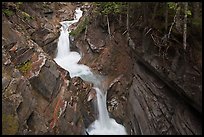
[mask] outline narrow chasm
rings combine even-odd
[[[202,18],[202,2],[158,2],[152,3],[136,2],[33,2],[2,2],[2,135],[9,135],[202,135]]]

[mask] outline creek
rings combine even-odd
[[[81,56],[78,52],[70,51],[70,47],[69,34],[72,30],[69,30],[69,26],[73,24],[78,22],[81,17],[82,17],[83,11],[81,11],[78,7],[75,11],[75,16],[74,20],[60,22],[61,26],[61,30],[58,43],[57,52],[56,58],[54,59],[57,64],[69,72],[71,78],[75,77],[79,77],[88,82],[93,83],[93,88],[96,92],[97,102],[98,117],[86,130],[86,132],[90,135],[127,135],[126,130],[124,126],[120,124],[117,123],[114,119],[109,117],[109,114],[107,110],[106,100],[107,92],[106,88],[104,88],[103,83],[103,77],[93,73],[89,67],[85,65],[81,64],[77,64],[81,58]]]

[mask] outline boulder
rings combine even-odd
[[[57,48],[57,44],[59,35],[59,33],[55,33],[45,28],[40,28],[31,35],[31,39],[35,41],[39,46],[43,48],[44,51],[52,57],[54,58],[55,56],[55,52]]]
[[[62,82],[62,80],[59,75],[59,73],[57,69],[56,64],[55,65],[54,61],[49,60],[48,59],[44,65],[45,66],[42,66],[40,71],[38,75],[33,77],[29,80],[34,89],[40,93],[44,97],[48,100],[51,101],[51,99],[57,95],[59,91],[60,86]]]

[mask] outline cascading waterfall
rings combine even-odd
[[[125,128],[121,125],[117,123],[114,119],[110,118],[107,110],[106,101],[106,97],[107,91],[103,91],[102,85],[101,87],[100,85],[101,81],[93,74],[88,66],[81,64],[77,64],[81,57],[79,53],[70,51],[69,32],[70,34],[69,26],[73,24],[74,23],[78,22],[82,15],[82,11],[78,7],[75,11],[75,16],[74,20],[70,21],[64,21],[59,23],[62,25],[59,39],[58,44],[58,50],[56,58],[54,59],[56,63],[66,70],[70,72],[70,77],[72,78],[76,76],[80,77],[84,80],[90,82],[94,84],[94,87],[93,87],[96,91],[97,98],[98,114],[98,119],[93,122],[86,130],[90,135],[125,135],[127,134]]]

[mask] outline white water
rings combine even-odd
[[[121,125],[117,123],[114,119],[110,118],[107,110],[106,101],[106,94],[107,92],[102,89],[100,85],[101,81],[93,74],[88,66],[81,64],[77,64],[81,57],[79,53],[70,51],[69,32],[70,34],[69,26],[74,23],[78,22],[81,16],[82,16],[82,12],[79,8],[75,10],[75,19],[71,21],[66,21],[60,22],[61,26],[62,24],[61,31],[58,43],[58,52],[56,58],[54,59],[56,63],[66,70],[69,71],[70,75],[71,78],[77,76],[81,77],[82,79],[86,81],[91,82],[95,85],[93,87],[96,91],[97,98],[98,114],[98,119],[96,120],[86,129],[90,136],[91,135],[125,135],[127,134],[124,126]]]

